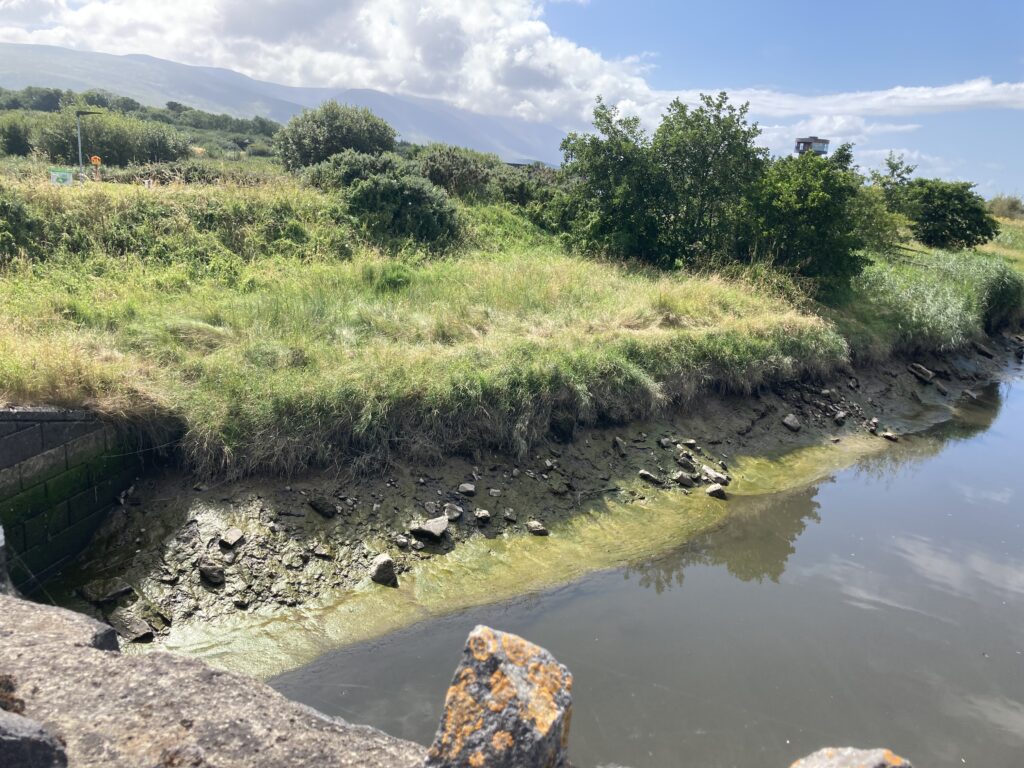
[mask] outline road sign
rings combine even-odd
[[[55,168],[50,168],[49,173],[50,183],[59,186],[73,186],[74,182],[74,171],[69,169]]]

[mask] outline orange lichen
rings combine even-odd
[[[469,688],[476,680],[476,674],[468,667],[461,670],[447,692],[443,730],[440,741],[440,753],[447,757],[454,757],[460,754],[468,738],[483,727],[483,707],[476,701]]]
[[[486,764],[486,759],[483,753],[479,750],[470,755],[468,762],[474,768],[481,768]]]
[[[558,708],[555,701],[555,695],[561,688],[563,684],[563,676],[560,666],[556,663],[549,663],[533,662],[528,668],[528,675],[533,687],[527,706],[528,715],[541,735],[546,735],[558,715]]]
[[[487,704],[488,708],[492,711],[497,712],[503,711],[510,701],[514,700],[516,693],[513,684],[500,668],[490,676],[490,689],[491,697]]]
[[[468,641],[468,645],[471,653],[478,662],[483,662],[489,659],[493,654],[496,649],[496,639],[492,630],[486,627],[482,627],[472,633]]]
[[[517,636],[509,634],[504,634],[502,638],[502,645],[507,658],[513,664],[520,667],[526,666],[532,658],[538,655],[540,651],[539,647],[532,644]]]
[[[510,748],[513,746],[514,742],[512,735],[507,731],[497,731],[492,737],[491,743],[494,750],[500,752]]]
[[[886,761],[887,761],[893,766],[904,766],[908,763],[905,759],[897,755],[888,749],[885,749],[883,755]]]

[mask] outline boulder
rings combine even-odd
[[[613,440],[613,448],[617,454],[621,457],[626,457],[626,444],[624,440],[620,437],[615,437]]]
[[[465,496],[470,497],[474,496],[476,493],[476,487],[474,483],[466,482],[459,485],[458,489],[458,493]]]
[[[445,504],[443,510],[446,517],[452,521],[460,519],[464,511],[461,506],[449,502]]]
[[[920,364],[916,363],[912,363],[907,366],[909,372],[924,384],[931,384],[934,378],[935,374],[931,371]]]
[[[386,553],[382,553],[377,556],[370,565],[369,574],[372,581],[385,586],[394,587],[398,587],[398,580],[395,568],[395,563],[392,557]]]
[[[696,480],[693,474],[681,470],[671,474],[671,480],[678,485],[688,488],[693,488],[696,484]]]
[[[834,423],[838,426],[843,426],[845,423],[848,416],[846,411],[840,410],[835,414],[834,419]]]
[[[531,534],[539,536],[545,536],[549,535],[549,531],[546,528],[543,523],[537,520],[530,520],[527,524],[527,529]]]
[[[648,471],[648,470],[643,469],[638,472],[638,477],[648,483],[660,486],[664,484],[664,481],[659,477]]]
[[[428,538],[436,540],[440,540],[447,530],[449,523],[449,519],[446,514],[424,521],[415,521],[410,526],[410,533],[419,538]]]
[[[715,483],[708,486],[705,490],[708,496],[714,498],[724,500],[727,498],[726,492],[724,488],[721,484]]]
[[[674,447],[674,442],[670,439],[666,437],[662,437],[658,442],[661,447],[667,449]]]
[[[21,768],[63,768],[69,764],[64,747],[57,738],[40,724],[34,721],[16,714],[0,710],[0,765]]]
[[[795,433],[800,431],[801,428],[801,424],[798,418],[794,414],[790,413],[783,418],[782,423],[786,428]]]
[[[722,473],[707,465],[703,465],[701,468],[701,475],[710,482],[725,486],[730,483],[730,479],[728,475]]]
[[[490,497],[496,498],[501,496],[501,490],[496,488],[491,488],[487,491]]]
[[[477,625],[470,633],[461,662],[449,687],[439,728],[424,765],[429,768],[569,768],[567,751],[572,705],[571,696],[572,674],[546,650],[512,634]]]
[[[117,633],[127,641],[133,643],[145,643],[152,642],[154,638],[153,628],[143,618],[123,607],[114,610],[109,616],[110,623]]]
[[[886,749],[861,750],[852,748],[825,748],[792,764],[791,768],[912,768],[910,762]]]
[[[691,473],[696,472],[697,468],[696,464],[688,453],[680,453],[676,458],[676,463],[684,470]]]
[[[517,522],[517,516],[513,508],[506,508],[503,513],[503,516],[506,521],[513,523]]]
[[[309,506],[313,508],[320,515],[327,519],[334,518],[337,514],[337,506],[328,498],[321,496],[317,496],[308,501]]]
[[[219,544],[227,548],[233,548],[236,546],[243,540],[244,536],[243,532],[238,527],[232,527],[227,530],[221,535]]]
[[[491,518],[491,514],[488,510],[484,509],[476,509],[474,512],[474,516],[478,524],[484,525],[489,522]]]

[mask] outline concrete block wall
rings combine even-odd
[[[28,592],[84,549],[122,492],[129,488],[141,471],[141,454],[129,435],[101,421],[87,411],[46,408],[0,409],[0,522],[6,534],[7,564],[15,586]]]

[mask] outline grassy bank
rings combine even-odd
[[[0,286],[0,401],[86,405],[104,412],[184,429],[183,455],[200,473],[240,475],[257,471],[294,472],[312,465],[348,464],[366,467],[391,457],[434,459],[487,447],[518,454],[547,433],[568,434],[576,423],[628,421],[709,390],[744,392],[776,380],[826,372],[856,356],[878,358],[894,352],[954,348],[1019,311],[1021,282],[1001,256],[916,251],[898,259],[877,259],[855,286],[852,299],[840,309],[820,310],[806,301],[800,306],[742,280],[649,272],[572,256],[513,209],[497,205],[461,207],[464,241],[443,254],[410,247],[385,254],[363,235],[337,198],[281,180],[269,185],[144,188],[113,184],[61,191],[16,181],[11,187],[28,207],[6,219],[20,221],[21,253],[6,264]],[[1020,240],[999,244],[1020,254]]]

